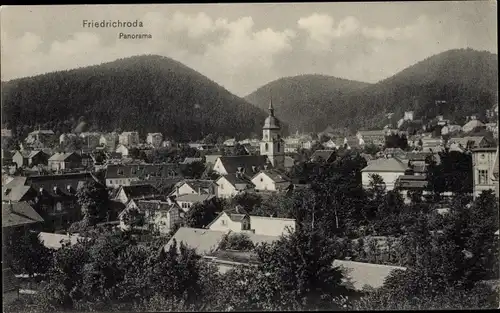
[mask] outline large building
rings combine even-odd
[[[485,190],[491,190],[496,191],[498,188],[498,178],[495,177],[495,165],[496,167],[496,175],[498,175],[498,148],[479,148],[473,150],[473,165],[474,187],[474,197],[478,196]]]
[[[284,155],[285,145],[281,135],[281,124],[279,120],[274,116],[274,110],[272,102],[272,98],[269,105],[269,115],[266,119],[263,128],[263,137],[260,146],[260,155],[267,156],[270,162],[274,168],[279,169],[284,169],[285,153]]]

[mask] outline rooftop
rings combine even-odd
[[[408,166],[400,160],[396,158],[381,158],[371,161],[364,169],[363,167],[362,172],[403,172],[407,170]]]
[[[42,217],[26,202],[13,202],[11,203],[2,203],[2,228],[9,227],[13,227],[36,223],[44,221]]]
[[[220,244],[224,237],[228,232],[220,231],[216,231],[204,229],[181,227],[177,231],[174,235],[164,247],[164,251],[168,251],[174,240],[177,242],[177,247],[179,248],[181,242],[182,242],[189,247],[195,249],[197,254],[202,255],[210,254],[215,251],[219,248]]]

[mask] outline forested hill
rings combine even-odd
[[[314,129],[315,124],[325,125],[329,123],[330,117],[325,115],[325,111],[330,111],[335,108],[342,102],[342,98],[353,91],[363,88],[370,84],[323,75],[298,75],[300,76],[286,77],[271,82],[261,87],[244,98],[261,109],[267,109],[272,94],[276,115],[283,121],[289,123],[290,131],[319,131],[323,129]]]
[[[269,89],[272,89],[274,101],[281,109],[284,122],[288,122],[291,130],[320,131],[330,125],[334,127],[365,128],[375,128],[382,127],[390,121],[384,120],[384,114],[392,112],[397,119],[401,118],[405,110],[414,110],[417,119],[427,119],[441,113],[447,118],[461,124],[467,115],[483,113],[497,103],[498,77],[498,55],[487,52],[468,49],[454,49],[432,56],[394,75],[375,84],[366,85],[353,83],[344,85],[332,85],[330,92],[325,92],[315,84],[310,83],[310,76],[300,76],[278,80],[267,84],[245,98],[259,107],[266,105],[265,97],[269,98]],[[286,87],[292,79],[302,87],[298,88]],[[436,100],[445,100],[445,104],[436,105]],[[331,78],[332,83],[339,80],[335,78]],[[307,122],[301,121],[307,118]],[[285,93],[280,91],[286,89]]]
[[[180,63],[169,58],[152,55],[144,55],[122,59],[99,65],[18,79],[2,83],[2,127],[8,127],[23,135],[37,127],[52,129],[57,132],[70,132],[84,118],[93,129],[105,131],[127,131],[138,130],[143,137],[148,132],[162,132],[165,136],[178,140],[192,140],[199,139],[210,133],[217,135],[246,137],[260,132],[266,113],[233,94],[201,74]]]

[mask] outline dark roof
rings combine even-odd
[[[31,196],[36,196],[36,192],[31,186],[21,185],[17,185],[15,186],[11,185],[11,187],[2,187],[2,200],[5,201],[15,201],[15,202],[28,200]]]
[[[263,155],[254,156],[252,155],[247,155],[245,156],[224,156],[219,158],[223,165],[225,169],[229,174],[238,172],[238,168],[241,167],[243,168],[245,174],[250,175],[253,173],[257,173],[260,169],[264,169],[264,166],[268,164],[268,160],[267,156]],[[252,166],[256,167],[255,171]]]
[[[80,173],[71,173],[52,175],[32,176],[26,177],[26,185],[30,185],[35,191],[39,192],[41,187],[45,193],[53,197],[66,196],[74,196],[75,191],[81,186],[85,183],[95,181],[100,183],[98,179],[93,175],[89,172],[84,172]],[[57,193],[54,193],[54,187],[58,187],[56,189]]]
[[[425,161],[426,158],[433,155],[433,153],[429,152],[407,152],[405,158],[411,161]]]
[[[230,174],[222,176],[220,177],[223,177],[229,182],[237,189],[238,185],[242,186],[253,186],[255,185],[251,182],[250,178],[245,175],[241,174],[242,175],[238,174],[234,173],[235,174]]]
[[[2,271],[2,281],[3,279],[2,289],[3,293],[14,291],[19,289],[19,282],[12,270],[9,268],[3,268]]]
[[[239,222],[243,221],[243,219],[248,215],[246,214],[228,214],[229,218],[234,222]]]
[[[2,228],[7,227],[12,227],[35,223],[44,221],[42,217],[26,202],[12,202],[10,203],[2,203]]]
[[[81,156],[73,152],[69,152],[71,153],[56,153],[49,158],[49,161],[65,161],[70,158],[74,157],[79,158],[81,158]]]
[[[168,211],[173,208],[178,208],[179,206],[175,203],[171,203],[163,201],[157,200],[139,200],[135,202],[139,210],[143,212],[146,211]]]
[[[124,191],[129,199],[139,199],[143,197],[160,196],[160,192],[153,186],[149,184],[144,184],[142,185],[121,186],[121,187]]]
[[[165,163],[163,164],[113,164],[107,165],[106,172],[106,179],[122,178],[127,177],[137,177],[154,176],[167,177],[176,176],[180,175],[180,169],[178,164],[172,163]],[[124,174],[119,174],[119,169]]]
[[[269,115],[265,120],[263,128],[266,129],[280,129],[281,125],[281,122],[274,116]]]
[[[190,187],[196,191],[199,189],[204,190],[204,189],[208,189],[216,183],[212,180],[192,179],[186,179],[176,184],[179,186],[180,186],[185,183],[189,185]]]
[[[336,150],[316,150],[311,157],[311,160],[316,160],[319,158],[323,159],[325,161],[329,161],[330,159],[333,155],[335,151]]]
[[[426,187],[427,185],[427,180],[425,176],[404,175],[400,175],[397,179],[395,183],[395,186],[399,188],[406,189],[422,189]]]

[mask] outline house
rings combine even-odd
[[[445,125],[441,130],[441,135],[447,135],[454,134],[458,133],[462,131],[462,127],[459,125]]]
[[[216,162],[219,157],[223,157],[222,156],[221,154],[208,154],[210,155],[205,155],[205,165],[208,167],[212,168]]]
[[[288,234],[288,231],[294,232],[296,228],[295,219],[291,219],[267,217],[235,213],[237,214],[229,213],[223,211],[207,226],[210,230],[214,230],[227,232],[246,233],[251,237],[252,235],[261,236],[268,236],[276,239],[283,235]],[[258,241],[258,236],[254,238]]]
[[[452,144],[454,143],[466,149],[480,148],[491,147],[493,146],[493,142],[491,140],[484,136],[466,136],[462,138],[456,138],[458,137],[451,138],[448,140],[448,144]]]
[[[164,247],[163,251],[167,252],[174,243],[174,241],[177,245],[177,249],[179,249],[181,242],[188,247],[194,249],[198,255],[206,255],[211,253],[215,251],[219,248],[221,243],[224,239],[228,232],[226,231],[217,231],[206,229],[191,228],[185,227],[180,227],[174,235]]]
[[[214,195],[206,194],[185,194],[179,196],[175,198],[175,200],[182,209],[185,212],[190,211],[189,210],[193,205],[198,203],[202,203],[206,201],[209,201],[215,197]]]
[[[291,183],[291,179],[281,172],[276,170],[271,169],[269,170],[265,170],[261,171],[254,176],[251,181],[255,187],[254,189],[258,191],[285,191],[289,187]]]
[[[4,307],[11,304],[15,302],[19,299],[19,292],[20,286],[19,282],[11,268],[2,266],[2,277],[3,283],[2,290],[3,288],[2,299],[3,305]],[[2,265],[4,264],[2,261]],[[2,141],[3,143],[3,138]]]
[[[32,147],[41,145],[45,147],[50,146],[54,143],[55,143],[57,139],[54,132],[51,130],[37,130],[28,134],[28,135],[24,141],[28,146]]]
[[[237,141],[236,142],[235,138],[230,138],[232,139],[225,140],[223,144],[224,146],[229,147],[234,147],[236,145]]]
[[[230,231],[235,232],[250,231],[250,218],[248,214],[235,214],[229,213],[222,211],[207,227],[208,229],[216,231],[221,231],[225,232]]]
[[[285,153],[294,153],[296,152],[303,147],[303,144],[305,140],[303,138],[293,137],[289,137],[284,139],[285,145]]]
[[[326,162],[330,162],[334,161],[336,156],[335,151],[336,150],[317,150],[312,154],[311,158],[311,162],[319,162],[320,160]]]
[[[119,135],[119,144],[129,147],[133,147],[139,145],[140,139],[139,141],[139,136],[138,132],[134,131],[130,131],[128,132],[124,132]]]
[[[60,145],[66,145],[72,142],[78,138],[78,137],[76,134],[72,133],[64,133],[59,136],[59,141]]]
[[[47,165],[49,161],[49,155],[40,150],[36,151],[30,151],[25,150],[21,151],[17,151],[12,157],[12,161],[16,164],[18,168],[32,167],[38,165]]]
[[[1,156],[2,166],[9,165],[11,165],[13,162],[13,155],[18,151],[10,151],[6,149],[2,149],[1,152]]]
[[[439,146],[443,144],[443,140],[442,138],[424,137],[420,139],[422,143],[422,147],[424,148],[435,147]]]
[[[335,142],[331,139],[327,141],[328,142],[323,143],[323,146],[328,149],[332,149],[339,148]]]
[[[424,193],[428,184],[427,177],[423,175],[400,175],[397,179],[394,185],[394,189],[399,191],[402,195],[406,203],[408,203],[412,200],[410,196],[410,192],[420,192]]]
[[[45,247],[53,250],[57,250],[61,249],[64,245],[68,244],[72,246],[82,241],[88,239],[75,234],[74,235],[68,234],[58,234],[54,233],[40,232],[38,236],[39,240]]]
[[[174,189],[168,196],[178,196],[188,194],[196,194],[200,195],[205,194],[215,195],[217,190],[217,185],[213,180],[191,179],[185,179],[175,184]]]
[[[385,143],[386,130],[361,130],[357,132],[356,136],[361,144],[367,144],[384,145]]]
[[[216,195],[221,198],[231,198],[240,193],[245,191],[252,190],[255,186],[247,176],[243,174],[239,173],[235,173],[233,174],[229,174],[221,176],[215,181],[216,187],[217,185]]]
[[[362,174],[362,184],[364,188],[368,188],[371,180],[371,175],[377,174],[381,176],[385,184],[387,190],[393,190],[396,181],[399,176],[404,175],[409,168],[407,164],[396,158],[380,158],[369,163],[366,167],[361,170]]]
[[[183,216],[183,212],[177,203],[169,201],[153,200],[130,200],[127,206],[119,215],[120,227],[123,231],[129,229],[129,226],[125,224],[122,218],[127,210],[134,208],[138,210],[144,217],[144,224],[147,229],[158,232],[164,235],[169,234],[172,229],[181,224]]]
[[[131,200],[144,199],[151,199],[151,200],[155,199],[164,198],[158,190],[153,186],[149,184],[143,184],[139,185],[120,186],[113,200],[126,204]]]
[[[100,143],[101,134],[96,132],[82,132],[81,134],[80,132],[80,137],[82,140],[82,146],[87,148],[94,149],[101,144]]]
[[[180,164],[187,165],[187,164],[191,164],[197,162],[203,162],[203,158],[191,157],[187,157],[181,162],[180,163]]]
[[[8,129],[1,129],[1,136],[2,148],[7,147],[8,145],[12,139],[12,130]]]
[[[289,231],[294,232],[296,228],[296,223],[295,219],[280,218],[250,215],[250,228],[255,235],[277,236],[286,235]]]
[[[81,156],[74,152],[68,153],[56,153],[48,159],[48,165],[51,170],[56,171],[74,169],[82,167],[82,160]]]
[[[45,221],[43,227],[48,231],[53,231],[62,229],[77,221],[81,220],[81,207],[78,203],[76,193],[78,189],[86,183],[91,182],[95,182],[100,183],[98,179],[89,172],[83,172],[81,173],[72,173],[52,175],[47,175],[23,177],[19,177],[5,186],[14,190],[17,185],[24,185],[29,186],[36,191],[35,197],[25,199],[28,201],[33,201],[37,199],[34,206],[35,210],[40,214]]]
[[[333,266],[341,269],[344,273],[343,284],[349,289],[357,291],[368,291],[364,288],[375,289],[382,287],[387,277],[397,270],[406,271],[406,267],[392,266],[368,263],[343,260],[334,260]]]
[[[122,144],[119,144],[116,149],[115,152],[120,154],[124,157],[128,157],[129,155],[130,149],[126,146]]]
[[[302,143],[302,148],[305,149],[310,149],[317,143],[319,142],[316,140],[307,140]]]
[[[272,167],[269,163],[267,156],[263,155],[247,155],[243,156],[227,156],[219,157],[215,163],[213,170],[217,173],[221,175],[233,174],[240,171],[247,175],[251,175],[256,173],[260,170],[268,167]]]
[[[353,149],[358,149],[366,143],[364,141],[359,139],[355,137],[345,137],[343,146],[350,150]]]
[[[498,138],[498,124],[495,122],[491,123],[489,123],[485,124],[487,130],[493,133],[493,136],[496,138]]]
[[[118,145],[119,141],[119,137],[118,133],[114,132],[110,132],[112,133],[102,134],[99,141],[99,145],[105,146],[108,151],[115,151]]]
[[[132,164],[108,164],[106,168],[105,181],[107,187],[116,188],[123,186],[131,186],[134,182],[147,181],[155,181],[170,182],[174,180],[177,182],[177,180],[181,175],[179,166],[173,163],[153,164],[139,164],[136,163]]]
[[[485,127],[485,124],[478,120],[474,117],[472,117],[472,119],[465,124],[462,128],[462,129],[464,133],[468,133],[472,131],[477,128]]]
[[[151,145],[154,147],[160,147],[163,141],[163,135],[160,133],[149,133],[147,134],[147,138],[146,140],[147,144]]]
[[[478,196],[485,190],[491,190],[495,191],[498,187],[498,178],[495,182],[495,171],[498,172],[498,148],[480,148],[472,150],[473,161],[474,191],[474,197]]]

